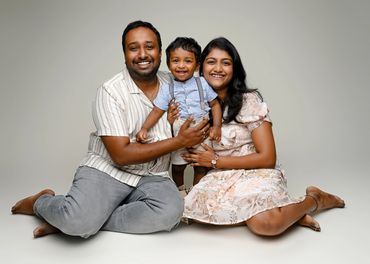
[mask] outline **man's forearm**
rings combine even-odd
[[[183,147],[180,141],[176,138],[171,138],[164,140],[152,143],[147,144],[135,143],[130,143],[129,138],[127,137],[103,136],[102,140],[110,156],[114,163],[121,166],[126,165],[145,163],[167,154]]]
[[[194,127],[190,127],[192,119],[188,118],[181,127],[177,136],[175,137],[152,143],[147,144],[131,143],[129,137],[107,136],[102,136],[101,138],[112,160],[118,165],[125,165],[145,163],[176,150],[186,147],[190,147],[203,141],[203,135],[208,131],[209,127],[207,120],[204,120]]]

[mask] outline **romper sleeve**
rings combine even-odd
[[[161,110],[166,111],[168,110],[169,104],[172,98],[171,97],[169,89],[169,84],[166,83],[161,85],[158,93],[157,96],[154,101],[154,105],[161,109]]]
[[[247,128],[251,131],[260,126],[264,121],[271,122],[269,115],[268,116],[269,111],[266,103],[262,101],[261,97],[255,92],[251,92],[253,93],[248,93],[244,94],[243,99],[243,104],[241,109],[239,113],[236,117],[236,121],[246,124]]]
[[[200,77],[200,78],[202,85],[202,86],[205,91],[205,101],[210,102],[215,99],[217,98],[217,94],[208,83],[204,78],[205,77]]]

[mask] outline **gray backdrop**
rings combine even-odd
[[[162,34],[164,49],[176,36],[192,36],[204,47],[213,37],[224,36],[229,38],[238,48],[247,71],[249,85],[260,89],[270,107],[280,159],[287,169],[290,180],[298,179],[309,182],[306,178],[309,172],[330,179],[335,176],[332,170],[350,172],[355,169],[368,167],[369,131],[369,100],[370,66],[369,1],[287,1],[229,1],[226,8],[224,1],[168,1],[48,1],[2,1],[0,10],[1,48],[0,72],[1,76],[1,175],[4,186],[21,180],[17,188],[37,189],[42,185],[54,186],[62,192],[68,188],[75,169],[87,149],[88,135],[94,128],[91,116],[91,106],[97,86],[121,70],[123,63],[121,35],[126,24],[138,18],[152,22]],[[166,64],[162,63],[161,69],[167,70]],[[7,187],[2,193],[12,190]]]
[[[124,27],[133,20],[142,19],[153,23],[162,34],[164,49],[176,36],[192,36],[204,47],[214,37],[225,36],[235,44],[239,51],[248,74],[248,85],[259,88],[270,107],[279,158],[286,169],[292,193],[302,194],[306,185],[313,183],[336,190],[340,190],[348,196],[369,184],[369,126],[370,40],[370,2],[365,0],[346,1],[342,0],[311,0],[253,1],[249,0],[175,1],[84,1],[0,0],[0,57],[1,91],[0,99],[1,149],[0,159],[1,195],[4,210],[8,210],[12,202],[27,194],[35,192],[44,187],[52,187],[59,193],[64,193],[68,190],[76,168],[87,149],[88,135],[94,128],[91,116],[91,106],[97,86],[121,70],[123,63],[121,36]],[[162,63],[161,69],[167,70],[166,64]],[[350,188],[345,187],[350,183],[357,183]]]

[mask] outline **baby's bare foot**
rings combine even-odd
[[[36,194],[32,196],[27,197],[19,201],[11,208],[11,212],[14,214],[25,214],[32,215],[34,214],[33,210],[33,206],[36,200],[41,196],[45,194],[48,194],[53,196],[55,195],[54,191],[53,191],[49,189],[45,189]]]
[[[298,224],[301,226],[309,227],[311,229],[315,231],[320,232],[321,230],[321,228],[318,222],[311,216],[306,214],[306,215],[301,218],[297,223]]]
[[[33,234],[35,238],[41,237],[50,234],[59,233],[60,231],[60,230],[49,224],[45,222],[34,229]]]
[[[311,186],[306,189],[306,194],[309,196],[313,197],[317,203],[317,206],[316,210],[321,210],[335,208],[341,208],[345,207],[345,202],[341,198],[337,196],[323,191],[316,187],[312,186]]]

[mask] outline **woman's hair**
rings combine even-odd
[[[234,45],[230,41],[223,37],[219,37],[210,41],[204,49],[201,55],[200,62],[200,67],[199,71],[200,75],[203,75],[203,64],[206,58],[210,52],[214,49],[219,49],[224,51],[228,53],[232,59],[233,75],[227,89],[227,93],[226,97],[221,105],[224,112],[225,107],[228,106],[228,109],[226,117],[224,117],[224,122],[228,123],[234,120],[234,121],[238,122],[236,119],[237,114],[239,113],[242,107],[243,101],[243,94],[246,93],[255,92],[262,98],[259,92],[255,89],[251,89],[247,87],[246,80],[247,75],[242,63],[240,56]]]

